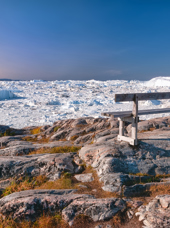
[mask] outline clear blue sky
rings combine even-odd
[[[170,0],[126,0],[0,0],[0,78],[23,79],[41,79],[52,80],[61,79],[65,80],[70,79],[97,79],[101,80],[114,79],[131,79],[148,80],[153,77],[160,76],[170,76]]]

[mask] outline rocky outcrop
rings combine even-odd
[[[118,212],[126,213],[129,220],[133,217],[135,209],[141,204],[136,202],[137,207],[131,205],[136,203],[122,197],[127,197],[140,196],[147,191],[154,185],[169,185],[170,181],[162,182],[155,182],[151,183],[156,175],[170,174],[170,118],[168,117],[149,120],[140,122],[138,130],[139,145],[134,147],[125,142],[120,142],[116,139],[118,132],[118,122],[116,119],[92,118],[83,118],[58,121],[51,126],[48,125],[40,128],[38,134],[32,135],[30,133],[35,127],[26,128],[21,130],[17,136],[8,136],[0,137],[0,168],[0,186],[1,190],[10,184],[12,178],[24,177],[27,176],[31,177],[40,175],[44,175],[51,181],[58,179],[64,171],[72,174],[76,174],[73,179],[85,183],[84,185],[79,184],[79,191],[89,191],[89,186],[92,186],[95,175],[90,174],[81,174],[85,166],[91,166],[96,172],[100,181],[103,185],[101,191],[115,192],[120,198],[114,198],[96,199],[92,196],[80,194],[76,194],[73,190],[32,190],[19,193],[14,193],[6,197],[0,198],[0,213],[3,215],[10,215],[14,218],[20,219],[25,218],[33,220],[43,212],[61,212],[63,217],[72,226],[75,217],[81,214],[88,216],[94,221],[102,221],[110,219]],[[146,206],[141,206],[137,214],[146,227],[169,227],[169,195],[165,196],[158,196]],[[48,154],[42,154],[28,155],[31,151],[43,148],[50,148],[64,146],[72,146],[74,145],[82,147],[78,153]],[[131,125],[126,125],[125,132],[130,133]],[[2,126],[1,127],[5,133],[9,128]],[[26,141],[28,136],[21,134],[25,132],[29,135],[29,141]],[[161,177],[156,179],[158,181],[165,181]],[[96,188],[91,191],[98,191]]]
[[[92,221],[102,221],[110,219],[114,216],[117,212],[122,211],[126,209],[126,201],[122,200],[123,199],[112,198],[108,198],[106,199],[88,199],[87,201],[81,200],[76,200],[74,201],[67,207],[62,211],[63,218],[71,225],[72,225],[74,217],[80,214],[82,214],[88,216],[94,220]]]
[[[146,228],[150,228],[148,227],[155,228],[159,228],[157,227],[166,228],[170,227],[170,195],[158,195],[150,202],[146,205],[141,205],[143,206],[139,207],[138,211],[135,216],[139,216],[139,220],[142,221],[143,221],[144,226],[142,227]]]
[[[10,216],[14,219],[20,220],[24,218],[25,219],[33,221],[37,219],[41,215],[44,213],[62,213],[62,218],[72,226],[74,218],[78,215],[81,214],[88,216],[93,219],[94,222],[100,221],[104,221],[112,218],[116,214],[119,212],[129,211],[128,210],[129,205],[131,205],[131,211],[133,211],[142,204],[140,201],[125,200],[117,198],[96,199],[92,196],[85,194],[76,194],[76,190],[36,190],[30,190],[13,193],[0,199],[0,213],[4,216]],[[128,202],[128,207],[126,206]]]
[[[41,154],[29,156],[8,157],[2,156],[0,160],[0,179],[15,178],[22,176],[33,176],[44,175],[48,177],[49,179],[54,180],[59,178],[62,172],[77,173],[81,172],[83,168],[82,166],[77,165],[74,161],[74,156],[76,153],[65,153],[61,154]]]
[[[41,215],[48,212],[53,213],[60,212],[72,202],[76,199],[80,199],[85,200],[93,198],[91,195],[75,194],[72,193],[76,190],[29,190],[25,191],[13,193],[0,199],[0,213],[5,216],[10,216],[14,219],[26,219],[34,221]]]

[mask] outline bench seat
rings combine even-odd
[[[117,112],[106,112],[102,113],[103,116],[114,117],[114,118],[121,117],[131,117],[132,115],[132,111],[121,111]],[[142,110],[138,110],[138,115],[144,115],[153,114],[166,113],[170,112],[170,108],[165,108],[161,109],[154,109]]]
[[[139,115],[146,115],[164,113],[170,113],[170,108],[155,109],[139,110],[138,109],[138,101],[142,100],[169,99],[170,99],[170,92],[158,92],[154,93],[140,93],[120,94],[115,94],[115,102],[133,101],[133,110],[131,111],[125,111],[109,112],[105,112],[101,114],[108,117],[118,117],[119,123],[119,133],[118,138],[117,136],[118,141],[124,141],[128,142],[132,145],[138,145],[137,134],[138,125],[139,119]],[[131,126],[131,137],[127,136],[124,135],[124,130],[125,122],[129,122],[132,123]]]

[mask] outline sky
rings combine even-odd
[[[113,80],[117,79],[134,80],[148,80],[154,77],[161,76],[170,76],[170,0],[23,0],[0,0],[0,79],[6,78],[28,80],[32,79],[55,80],[87,80],[91,79],[102,80]]]

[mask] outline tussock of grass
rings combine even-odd
[[[74,177],[69,173],[64,173],[61,178],[55,181],[48,181],[42,184],[38,187],[35,188],[37,189],[75,189],[76,187],[76,182]]]
[[[71,141],[75,141],[79,136],[77,135],[75,135],[70,138]]]
[[[150,189],[145,193],[149,196],[156,197],[158,195],[170,194],[170,183],[169,185],[163,184],[164,185],[151,186]]]
[[[22,140],[30,142],[43,143],[48,143],[49,142],[49,138],[46,138],[42,137],[41,139],[37,139],[37,137],[33,137],[35,138],[28,136],[24,137],[23,136]]]
[[[17,192],[27,190],[34,189],[35,187],[40,185],[47,181],[47,178],[44,176],[41,175],[36,177],[31,178],[27,177],[23,179],[24,178],[21,178],[16,181],[14,180],[10,186],[6,188],[3,192],[2,197],[10,194],[14,192]]]
[[[29,154],[29,155],[33,154],[37,154],[52,153],[50,154],[57,153],[63,153],[76,152],[81,149],[81,147],[73,146],[59,146],[61,147],[46,148],[42,148],[35,151],[33,151],[30,153]]]
[[[62,221],[61,215],[57,214],[55,215],[43,215],[34,222],[26,221],[25,220],[23,221],[17,222],[15,221],[11,218],[6,219],[0,218],[0,228],[69,228],[69,226],[63,219]]]
[[[30,131],[32,135],[33,134],[39,134],[40,132],[41,127],[36,127],[38,128],[35,128]]]

